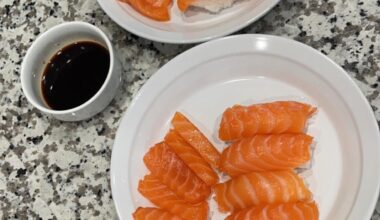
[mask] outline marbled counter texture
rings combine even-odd
[[[106,16],[95,0],[76,0],[66,1],[40,0],[36,1],[24,0],[0,0],[0,7],[0,219],[112,219],[117,218],[111,195],[109,174],[112,146],[115,133],[123,113],[138,90],[155,71],[175,56],[195,45],[181,46],[157,43],[137,37],[122,29]],[[20,76],[20,64],[27,49],[37,36],[56,24],[74,20],[86,21],[94,24],[104,30],[112,40],[124,66],[123,84],[112,104],[100,114],[90,120],[78,123],[64,123],[42,114],[30,105],[21,91]],[[380,0],[283,0],[271,12],[257,22],[244,29],[239,33],[262,33],[283,36],[305,43],[324,53],[344,68],[356,82],[370,102],[378,120],[380,120]],[[373,219],[380,219],[380,203],[374,212]]]

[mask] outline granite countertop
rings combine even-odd
[[[116,131],[123,113],[138,90],[155,71],[175,56],[194,45],[181,46],[157,43],[142,39],[129,33],[118,26],[101,10],[95,0],[80,0],[64,1],[42,0],[37,1],[21,0],[1,0],[0,5],[0,164],[0,219],[7,219],[91,219],[112,219],[117,218],[111,195],[109,174],[112,146]],[[122,86],[113,102],[101,113],[90,120],[74,123],[67,123],[56,120],[41,113],[29,104],[22,92],[20,82],[20,65],[27,49],[37,36],[56,24],[75,20],[80,20],[94,24],[104,30],[112,40],[124,66]],[[260,20],[238,33],[262,33],[287,37],[310,45],[328,56],[344,68],[353,78],[370,102],[378,121],[380,120],[380,0],[361,0],[357,1],[341,0],[282,0],[280,4]],[[380,204],[378,204],[372,219],[380,219]]]

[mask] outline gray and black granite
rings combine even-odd
[[[135,94],[152,74],[176,55],[195,45],[174,45],[158,43],[140,38],[120,28],[101,9],[95,0],[75,0],[67,1],[41,0],[37,1],[21,0],[0,0],[0,168],[0,219],[113,219],[117,218],[111,195],[109,173],[113,140],[121,118]],[[38,35],[59,23],[74,20],[86,21],[100,27],[110,37],[123,64],[123,83],[114,101],[101,113],[89,120],[75,123],[62,122],[42,114],[29,104],[22,92],[20,82],[20,65],[27,49]],[[281,36],[297,40],[311,46],[325,54],[344,68],[360,87],[370,103],[378,121],[380,120],[380,0],[282,0],[278,6],[260,20],[238,33],[261,33]],[[372,219],[380,219],[380,204],[378,204]]]

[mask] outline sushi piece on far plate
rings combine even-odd
[[[221,212],[236,211],[258,205],[282,203],[305,201],[310,201],[312,197],[311,192],[306,187],[302,179],[292,171],[275,171],[269,172],[255,172],[239,176],[221,184],[217,184],[214,189],[216,195],[215,199]]]
[[[151,174],[145,176],[144,179],[139,181],[138,190],[141,194],[155,205],[180,217],[185,220],[195,220],[193,219],[202,220],[207,220],[208,216],[208,206],[207,202],[202,202],[194,205],[188,203],[184,200],[180,198],[171,190],[159,180]]]
[[[169,8],[172,2],[172,0],[118,0],[120,1],[128,4],[141,14],[152,19],[159,21],[166,21],[170,20]]]
[[[310,146],[312,142],[313,138],[305,134],[280,134],[276,135],[256,135],[250,138],[245,138],[233,143],[222,152],[220,163],[220,170],[232,176],[234,176],[255,171],[283,170],[287,170],[295,168],[305,164],[311,159]]]
[[[197,151],[191,146],[180,136],[173,130],[170,130],[165,137],[165,143],[183,160],[190,169],[194,171],[194,173],[208,185],[211,186],[215,185],[219,179],[217,174]]]
[[[133,214],[133,216],[134,220],[183,220],[179,217],[174,215],[167,211],[155,208],[143,208],[139,207]]]
[[[307,120],[315,113],[317,109],[311,105],[293,101],[277,101],[269,103],[257,104],[249,106],[236,105],[225,110],[222,117],[219,130],[219,138],[224,141],[235,141],[242,138],[252,137],[257,134],[270,134],[293,133],[304,133]]]
[[[160,181],[166,185],[178,195],[182,198],[188,202],[193,204],[201,202],[208,198],[211,192],[210,187],[199,178],[178,156],[175,152],[171,150],[169,146],[163,142],[162,142],[150,148],[148,152],[145,155],[143,160],[145,164],[152,174],[157,177]]]
[[[234,213],[227,217],[226,220],[245,220],[250,219],[255,220],[253,219],[268,220],[283,220],[287,219],[292,220],[319,220],[319,213],[317,205],[313,202],[297,202],[295,203],[287,203],[268,205],[251,207]]]
[[[172,120],[172,124],[175,131],[201,155],[212,167],[217,168],[219,163],[220,157],[220,153],[198,128],[187,118],[180,112],[176,112]]]
[[[177,0],[177,4],[179,9],[183,12],[187,11],[190,6],[201,8],[205,9],[213,13],[216,13],[226,8],[231,7],[236,0]]]

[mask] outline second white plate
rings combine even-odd
[[[141,37],[160,42],[171,43],[194,43],[206,41],[215,38],[227,35],[236,31],[246,26],[255,21],[265,14],[279,2],[279,0],[240,0],[231,7],[222,11],[217,14],[212,14],[207,12],[192,9],[184,14],[180,12],[174,0],[171,10],[171,20],[167,22],[158,22],[145,17],[137,12],[127,4],[119,2],[118,0],[97,0],[100,5],[107,14],[112,19],[123,28]]]
[[[316,104],[319,112],[307,130],[317,141],[312,170],[305,174],[306,180],[312,191],[320,209],[320,220],[348,220],[369,219],[377,199],[380,180],[379,170],[380,164],[380,139],[377,124],[369,104],[359,89],[343,69],[314,49],[297,42],[277,37],[262,35],[241,35],[209,42],[193,48],[175,58],[153,75],[143,87],[130,106],[119,127],[113,149],[111,165],[111,179],[112,193],[120,219],[130,219],[132,212],[139,206],[153,206],[137,192],[138,181],[148,172],[142,158],[152,144],[161,141],[170,127],[170,120],[175,111],[180,111],[189,116],[214,143],[221,150],[226,146],[217,139],[216,135],[220,117],[225,108],[237,103],[250,104],[265,101],[283,99],[304,99]],[[214,220],[222,219],[215,206],[211,206]]]

